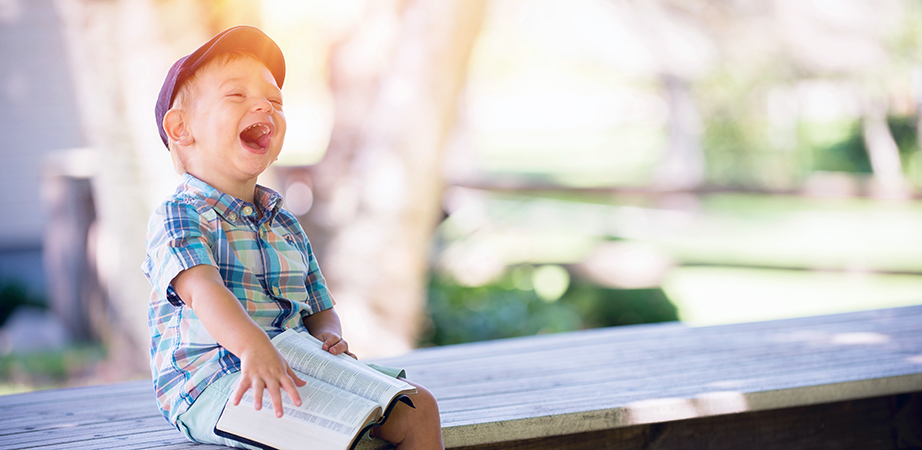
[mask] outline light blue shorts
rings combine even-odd
[[[219,417],[239,378],[241,372],[235,372],[221,377],[206,388],[199,396],[188,410],[177,417],[177,424],[180,430],[190,441],[205,444],[214,444],[253,450],[260,450],[260,448],[216,435],[214,429]],[[389,376],[405,378],[405,373],[403,369],[373,364],[366,364],[370,367]]]

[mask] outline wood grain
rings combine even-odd
[[[407,368],[410,378],[428,387],[439,398],[445,443],[450,448],[488,449],[577,448],[747,448],[763,441],[767,448],[896,448],[895,419],[902,396],[922,391],[922,306],[743,324],[694,328],[675,323],[600,329],[416,350],[404,356],[377,361]],[[163,419],[156,407],[149,379],[118,384],[45,391],[0,397],[0,449],[190,448],[194,447]],[[922,427],[922,413],[899,413],[910,443]],[[362,445],[365,450],[384,448],[380,442]]]

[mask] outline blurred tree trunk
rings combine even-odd
[[[95,330],[105,343],[109,357],[108,372],[100,375],[114,380],[149,372],[149,338],[147,315],[150,287],[139,267],[145,258],[146,221],[155,206],[177,184],[179,177],[174,173],[169,155],[157,135],[153,112],[156,96],[168,68],[178,58],[190,52],[228,24],[258,19],[258,3],[239,0],[217,2],[205,0],[56,0],[56,7],[63,27],[86,146],[95,152],[99,163],[92,180],[97,222],[95,227],[96,263],[108,306],[107,329]]]
[[[336,112],[330,145],[323,161],[309,169],[315,199],[312,211],[300,219],[314,244],[324,273],[330,285],[343,320],[344,332],[354,350],[363,356],[394,354],[411,349],[422,326],[431,235],[441,216],[442,171],[441,160],[442,150],[455,122],[459,93],[464,83],[467,64],[484,15],[484,0],[421,1],[369,2],[362,23],[330,51],[331,81]]]
[[[670,190],[692,190],[701,186],[705,181],[706,166],[704,152],[700,141],[703,128],[698,110],[690,91],[689,81],[672,74],[664,74],[661,78],[667,94],[669,109],[668,131],[669,139],[666,152],[655,174],[655,184],[658,188]]]
[[[874,101],[868,101],[864,108],[864,116],[862,120],[862,129],[865,146],[867,150],[873,173],[872,187],[872,195],[885,198],[898,199],[908,199],[911,193],[909,184],[904,176],[899,149],[887,123],[887,105],[885,100],[878,99]]]
[[[93,153],[77,149],[56,151],[46,162],[42,181],[43,205],[47,215],[43,244],[44,262],[47,277],[47,291],[51,308],[65,326],[71,338],[84,342],[94,342],[103,338],[100,332],[106,328],[107,319],[105,298],[100,289],[94,254],[96,212],[89,173],[81,173],[80,169],[95,164]]]

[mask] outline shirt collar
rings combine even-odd
[[[255,205],[225,193],[188,173],[183,176],[185,189],[191,191],[197,196],[203,199],[208,204],[223,218],[236,226],[240,218],[249,215],[255,215],[256,211],[252,208],[258,208],[262,214],[262,218],[260,222],[267,221],[271,224],[282,205],[282,197],[277,192],[258,184],[255,189],[254,196]]]

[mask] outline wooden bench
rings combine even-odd
[[[611,328],[424,349],[381,362],[406,367],[411,377],[430,388],[440,401],[445,443],[449,448],[514,449],[743,448],[912,448],[922,429],[922,305],[902,308],[724,326],[693,328],[673,323]],[[44,391],[0,397],[0,449],[96,449],[119,448],[199,449],[208,447],[189,444],[156,411],[149,380],[108,385]]]

